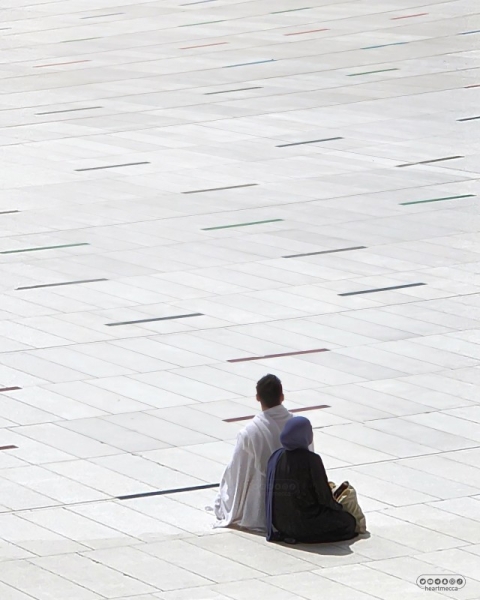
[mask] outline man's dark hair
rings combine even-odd
[[[268,408],[272,408],[281,404],[281,397],[283,393],[282,385],[280,379],[276,376],[272,374],[267,374],[258,381],[256,387],[257,394],[261,401],[262,405]]]

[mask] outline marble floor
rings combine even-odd
[[[480,215],[477,202],[480,171],[480,20],[477,0],[304,0],[57,0],[2,0],[0,23],[0,600],[379,600],[453,598],[480,599]],[[285,386],[287,408],[305,409],[315,428],[315,441],[331,479],[355,484],[371,535],[355,542],[311,547],[273,545],[250,533],[212,529],[212,516],[206,511],[245,417],[256,413],[255,381],[268,372],[279,374]],[[416,580],[422,576],[464,578],[459,590],[422,590]]]

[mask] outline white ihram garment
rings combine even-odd
[[[246,529],[261,531],[265,531],[265,500],[266,470],[268,461],[273,452],[281,448],[280,435],[287,421],[294,416],[281,405],[266,410],[259,414],[238,434],[237,441],[233,456],[223,475],[218,495],[215,501],[214,509],[217,520],[215,527],[226,527],[233,525]]]

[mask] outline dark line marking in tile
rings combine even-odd
[[[419,165],[436,163],[445,161],[449,161],[451,160],[464,158],[464,156],[450,156],[452,157],[447,157],[416,162],[414,163],[408,163],[397,165],[398,169],[399,168],[414,166]]]
[[[480,119],[480,116],[474,116],[476,117],[472,117],[457,119],[458,122],[465,122],[469,121],[478,120]]]
[[[0,451],[7,450],[17,449],[19,447],[15,445],[7,445],[5,446],[0,446]]]
[[[68,62],[56,63],[41,65],[37,65],[33,67],[35,68],[41,68],[59,66],[75,64],[82,63],[91,62],[91,60],[87,59],[83,60],[71,61]]]
[[[309,30],[297,32],[287,33],[283,35],[285,36],[292,36],[308,34],[317,32],[330,31],[330,29],[328,28],[321,28],[319,29]]]
[[[81,17],[82,20],[88,19],[103,18],[112,16],[116,16],[126,14],[122,12],[118,12],[116,13],[112,13],[99,15],[95,15],[91,16]]]
[[[462,32],[457,35],[467,35],[476,34],[480,33],[480,30],[471,30],[473,31]]]
[[[71,281],[58,283],[47,284],[43,284],[28,286],[24,286],[16,288],[16,290],[26,290],[44,288],[66,286],[80,284],[109,281],[107,278],[99,278],[95,279],[91,279]]]
[[[325,348],[316,349],[301,351],[296,351],[284,353],[274,354],[261,356],[257,356],[235,359],[230,359],[226,361],[230,363],[245,362],[274,358],[288,357],[293,356],[310,354],[315,353],[328,352],[329,350]]]
[[[414,201],[399,203],[399,205],[403,205],[403,206],[419,204],[436,202],[452,200],[457,199],[461,199],[466,198],[475,197],[475,194],[466,194],[462,195],[438,198],[432,199],[422,200],[418,201]]]
[[[348,74],[347,76],[351,77],[358,76],[374,74],[379,73],[395,71],[400,70],[397,68],[387,68],[389,69],[384,69],[371,71],[358,73]]]
[[[298,11],[309,10],[313,8],[311,7],[301,7],[303,8],[287,9],[289,10],[276,11],[269,14],[280,14],[294,12]]]
[[[212,2],[217,1],[215,0],[195,0],[197,1],[181,4],[178,6],[186,6],[200,4]]]
[[[47,250],[67,248],[74,247],[91,245],[88,243],[76,243],[74,244],[67,244],[51,246],[42,247],[38,247],[18,249],[14,250],[0,251],[0,254],[13,254],[17,253],[30,252]]]
[[[261,64],[267,63],[274,62],[277,60],[275,59],[265,59],[267,60],[263,60],[250,62],[224,66],[223,68],[231,68],[247,66]]]
[[[338,294],[338,296],[351,296],[358,295],[388,291],[407,288],[423,286],[427,285],[424,283],[415,283],[413,284],[408,284],[393,286],[385,287],[383,288],[371,289],[359,291],[343,293]]]
[[[155,318],[149,318],[137,320],[122,322],[108,323],[105,325],[110,327],[127,325],[138,324],[153,322],[179,319],[203,316],[203,313],[193,313],[189,314],[184,314],[165,317]]]
[[[2,27],[4,28],[0,28],[0,31],[9,30],[13,29],[11,28],[13,27]]]
[[[262,89],[264,89],[260,86],[255,86],[253,87],[241,88],[230,90],[219,91],[206,93],[203,95],[214,95],[221,94],[238,92],[251,90]]]
[[[150,492],[120,496],[115,499],[119,500],[127,500],[158,496],[186,492],[202,490],[210,489],[214,488],[219,487],[220,483],[212,483],[214,484],[209,484],[179,488],[163,490],[162,491]]]
[[[344,139],[343,137],[331,137],[333,138],[328,138],[299,142],[287,143],[275,146],[278,148],[289,147],[294,146],[311,144],[318,143],[333,141]]]
[[[306,257],[318,255],[337,253],[357,250],[364,249],[368,248],[365,246],[358,246],[354,247],[351,247],[336,249],[329,250],[316,252],[306,253],[290,255],[283,256],[282,258],[288,259],[293,258]]]
[[[480,84],[474,84],[466,86],[465,87],[464,89],[469,89],[476,88],[480,87]]]
[[[397,42],[395,43],[390,43],[386,44],[376,45],[365,47],[362,48],[362,50],[376,49],[383,48],[391,46],[395,46],[408,44],[410,42]]]
[[[258,186],[258,184],[254,183],[250,184],[245,184],[233,186],[229,186],[217,188],[214,188],[198,190],[188,191],[182,192],[182,194],[193,194],[211,192],[222,191],[226,190],[244,188]]]
[[[6,211],[2,211],[1,210],[0,215],[11,214],[18,213],[21,211],[17,210],[10,210]]]
[[[149,164],[152,164],[148,161],[143,161],[141,162],[129,163],[113,165],[101,166],[97,167],[85,168],[75,169],[76,172],[81,172],[108,169],[126,167],[133,166]]]
[[[0,393],[14,391],[21,390],[22,388],[17,386],[14,386],[10,387],[0,388]]]
[[[72,43],[77,42],[88,41],[92,40],[101,39],[98,35],[97,37],[93,37],[77,39],[69,40],[65,40],[62,42],[60,43]]]
[[[215,42],[217,43],[212,43],[206,44],[196,45],[185,47],[178,48],[183,50],[188,49],[192,49],[208,47],[213,46],[226,45],[229,43],[227,42]]]
[[[407,15],[391,18],[391,20],[399,20],[424,16],[428,15],[430,13],[423,12],[425,13],[419,13],[415,14]]]
[[[292,413],[297,413],[321,409],[330,408],[330,405],[317,405],[313,406],[291,409],[288,411]],[[229,423],[238,422],[242,421],[249,420],[255,417],[255,415],[248,415],[248,416],[232,418],[227,419],[223,419],[223,421]]]
[[[36,113],[37,116],[44,115],[56,114],[73,112],[77,112],[89,110],[94,110],[104,108],[100,106],[93,106],[95,107],[90,107],[80,108],[61,110]]]
[[[249,222],[229,225],[210,227],[201,229],[203,231],[208,231],[233,228],[250,226],[275,222],[279,222],[285,219],[269,219],[271,220],[266,220],[254,222]]]
[[[180,27],[199,26],[203,25],[219,23],[227,21],[225,20],[215,20],[213,21],[201,22],[188,24],[184,24],[177,26]]]

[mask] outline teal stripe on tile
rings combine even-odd
[[[198,26],[202,25],[213,24],[223,22],[226,20],[213,20],[215,21],[202,22],[186,24],[179,25],[178,27]]]
[[[0,254],[9,254],[38,251],[58,249],[83,246],[91,245],[88,243],[78,243],[74,244],[68,244],[52,246],[40,247],[28,248],[18,249],[14,250],[0,251]]]
[[[475,197],[475,194],[463,194],[465,195],[460,195],[447,197],[443,197],[439,198],[407,202],[401,203],[398,205],[403,205],[403,206],[419,204],[436,202],[468,198]]]
[[[222,68],[230,68],[247,66],[261,64],[265,63],[274,62],[277,60],[275,59],[268,59],[264,60],[256,61],[252,62],[244,63],[230,65],[226,65]]]
[[[390,68],[388,69],[384,69],[371,71],[358,73],[350,74],[346,75],[350,77],[359,76],[373,74],[387,72],[399,70],[398,68]]]
[[[269,14],[280,14],[294,12],[298,11],[309,10],[313,8],[311,7],[304,7],[300,8],[297,8],[279,11],[276,11]]]
[[[251,226],[261,224],[271,223],[276,222],[280,222],[284,220],[282,219],[269,219],[271,220],[266,220],[254,222],[249,222],[245,223],[235,224],[220,226],[211,227],[207,228],[203,228],[202,231],[209,231],[223,229],[241,227]]]
[[[92,40],[101,39],[100,37],[91,37],[87,38],[75,39],[69,40],[65,40],[62,42],[60,43],[70,43],[77,42],[88,41]]]

